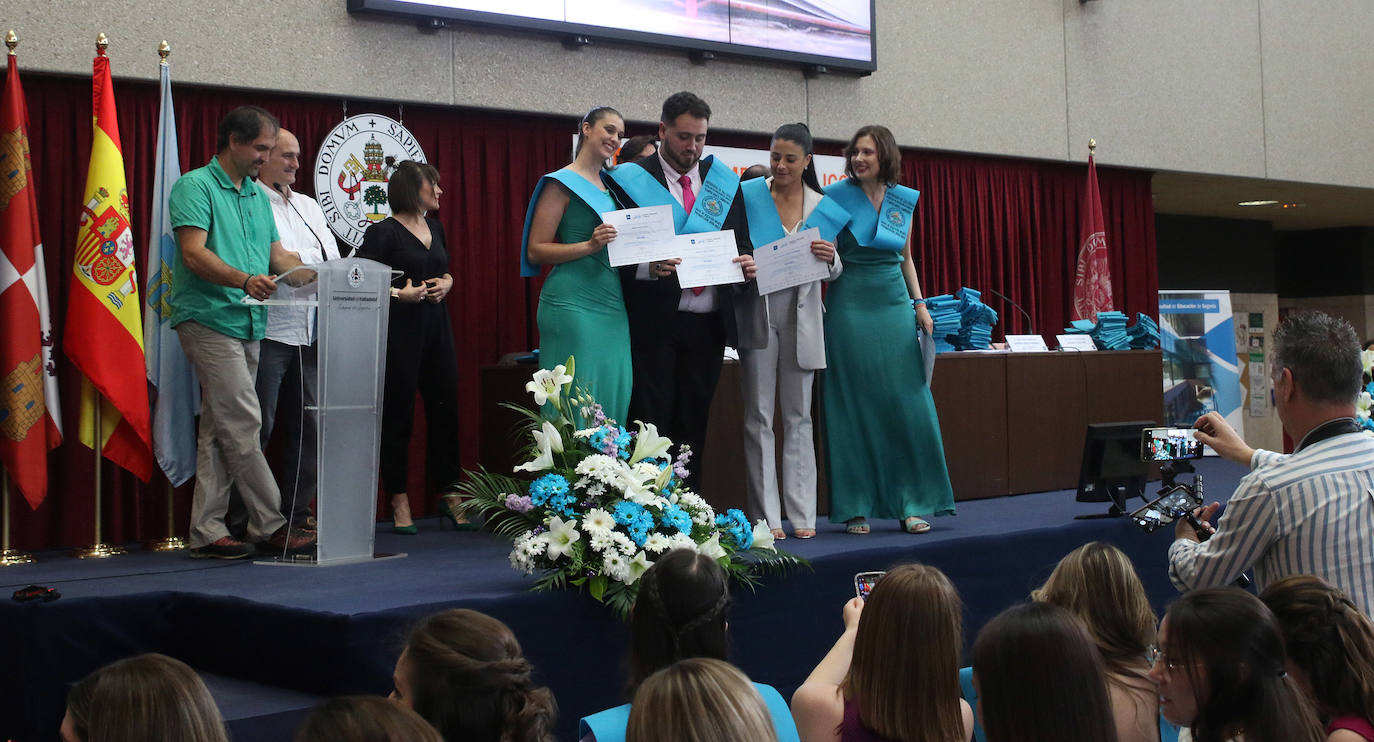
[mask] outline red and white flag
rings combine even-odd
[[[1112,310],[1114,303],[1110,269],[1100,194],[1093,156],[1090,152],[1088,163],[1088,172],[1082,221],[1080,246],[1077,258],[1073,295],[1073,319],[1095,320],[1098,312]]]
[[[27,132],[27,111],[14,54],[10,53],[4,98],[0,108],[0,377],[0,461],[32,508],[38,506],[47,494],[47,452],[61,443],[62,438],[46,280]]]

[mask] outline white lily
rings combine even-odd
[[[561,395],[561,390],[571,382],[573,377],[568,373],[568,368],[560,363],[551,370],[542,369],[534,374],[532,381],[526,384],[526,390],[533,394],[536,405],[542,406],[551,399],[555,405]]]
[[[673,443],[670,439],[659,435],[656,426],[651,423],[647,424],[641,421],[635,421],[638,428],[634,449],[629,462],[633,464],[645,459],[667,458],[667,452]]]
[[[654,482],[654,488],[658,491],[662,492],[671,479],[674,473],[671,466],[665,466],[659,473]],[[675,499],[676,495],[672,497]]]
[[[648,561],[646,551],[640,550],[628,564],[629,570],[629,577],[625,584],[633,584],[652,566],[652,562]]]
[[[647,485],[651,480],[644,478],[641,473],[637,472],[631,467],[623,462],[617,462],[619,475],[617,484],[622,491],[624,499],[643,505],[655,504],[658,498],[652,492]]]
[[[1368,391],[1362,391],[1357,399],[1357,418],[1369,418],[1371,415],[1371,407],[1374,406],[1374,399]]]
[[[717,560],[729,556],[719,542],[719,533],[714,533],[707,541],[697,545],[697,551],[702,554],[714,560]]]
[[[549,422],[544,421],[541,430],[531,431],[539,450],[539,454],[534,460],[514,467],[514,471],[522,471],[537,472],[552,468],[553,464],[552,455],[556,453],[562,453],[564,449],[562,440],[557,428]]]
[[[1374,349],[1369,350],[1363,350],[1361,356],[1361,361],[1364,372],[1371,372],[1374,368]]]
[[[581,538],[575,518],[566,522],[556,515],[549,520],[547,533],[543,534],[547,539],[547,546],[546,555],[551,562],[556,561],[565,555],[570,554],[573,544]]]
[[[752,530],[752,543],[753,547],[763,549],[773,549],[775,540],[771,530],[764,520],[758,520]]]

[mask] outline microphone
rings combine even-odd
[[[1030,335],[1035,333],[1033,320],[1027,311],[1014,301],[996,290],[989,288],[985,288],[984,290],[1000,298],[1005,302],[1011,305],[1017,310],[1026,318]]]
[[[298,208],[289,199],[288,189],[279,182],[274,182],[272,185],[273,189],[282,195],[283,199],[295,212],[301,220],[317,243],[320,249],[321,262],[327,261],[327,253],[323,243]]]

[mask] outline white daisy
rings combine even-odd
[[[594,454],[586,457],[578,464],[575,471],[580,475],[588,476],[607,484],[612,484],[617,482],[620,476],[619,462],[612,458],[603,454]]]
[[[584,514],[581,526],[583,531],[594,536],[608,534],[614,530],[616,525],[614,518],[606,510],[599,508],[591,508]]]
[[[697,543],[688,535],[680,532],[668,537],[669,549],[685,548],[686,549],[697,550]]]
[[[606,553],[603,559],[603,573],[609,577],[618,581],[628,583],[630,579],[631,572],[629,561],[621,554],[617,551],[611,551]]]
[[[623,533],[619,532],[613,532],[610,537],[620,552],[627,555],[633,554],[637,548],[634,542],[627,536]]]
[[[654,533],[649,535],[645,542],[644,547],[644,551],[654,554],[660,554],[670,548],[670,542],[667,537],[659,533]]]

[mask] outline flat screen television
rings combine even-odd
[[[1141,459],[1141,430],[1158,425],[1152,421],[1130,421],[1126,422],[1092,423],[1087,425],[1076,498],[1078,502],[1108,502],[1112,504],[1104,517],[1122,516],[1127,513],[1126,503],[1131,497],[1144,496],[1149,466]]]
[[[349,11],[395,14],[557,34],[572,38],[602,39],[784,61],[867,73],[876,69],[875,0],[523,0],[347,0]]]

